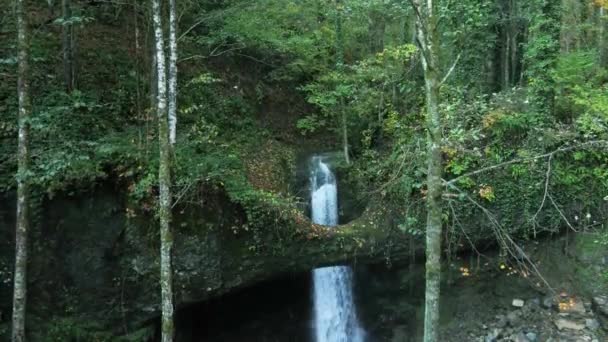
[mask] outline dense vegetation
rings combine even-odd
[[[172,152],[172,186],[175,201],[198,201],[201,188],[224,194],[244,209],[246,231],[265,232],[279,223],[295,229],[291,234],[315,239],[318,234],[301,234],[290,221],[297,220],[298,195],[289,186],[297,157],[314,149],[347,151],[339,170],[358,191],[358,201],[368,204],[368,210],[386,212],[403,234],[424,235],[424,201],[426,197],[426,140],[424,75],[416,32],[416,14],[408,0],[255,0],[177,1],[179,68],[177,141]],[[447,232],[446,250],[464,240],[493,241],[506,249],[511,238],[526,239],[567,230],[599,232],[597,243],[608,246],[608,12],[605,0],[494,0],[472,1],[443,1],[438,5],[439,64],[444,71],[440,88],[441,148],[444,183],[443,227]],[[134,208],[153,211],[157,206],[159,156],[155,98],[157,94],[151,12],[147,1],[92,1],[64,2],[26,1],[31,37],[31,166],[29,178],[34,223],[37,206],[59,194],[81,193],[107,183],[120,184]],[[7,15],[0,18],[0,192],[11,193],[16,190],[17,158],[17,40],[15,16]],[[253,251],[281,240],[261,241],[263,234],[254,233]]]

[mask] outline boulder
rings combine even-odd
[[[523,332],[519,332],[519,333],[511,337],[511,340],[514,342],[530,342],[527,337]]]
[[[585,324],[587,328],[593,331],[597,330],[600,326],[599,321],[593,318],[589,318],[585,320]]]
[[[513,299],[512,304],[512,306],[520,308],[524,306],[525,303],[524,300],[520,299]]]
[[[537,339],[537,334],[533,332],[530,332],[526,333],[526,338],[531,342],[535,342]]]
[[[554,321],[554,322],[556,326],[560,331],[565,329],[572,330],[581,330],[585,329],[585,324],[580,323],[564,318],[559,318]]]
[[[601,314],[608,317],[608,296],[597,296],[593,298],[593,308]]]

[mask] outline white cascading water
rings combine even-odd
[[[363,342],[364,334],[357,319],[352,290],[352,270],[347,265],[314,269],[313,273],[314,299],[314,334],[317,342]],[[337,186],[335,177],[321,156],[315,156],[312,161],[311,186],[311,214],[313,223],[329,226],[336,226],[338,222],[338,209]]]

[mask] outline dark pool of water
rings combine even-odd
[[[312,341],[312,298],[310,273],[286,276],[251,287],[234,294],[180,310],[177,317],[177,341],[182,342],[214,341],[239,342]],[[367,342],[396,341],[404,342],[421,340],[423,324],[424,284],[424,267],[419,264],[354,266],[354,290],[359,319],[367,333]],[[492,315],[493,308],[508,306],[513,296],[524,297],[533,295],[529,283],[496,271],[495,265],[486,265],[486,271],[476,273],[467,260],[455,260],[445,276],[442,291],[442,326],[459,331],[484,320],[484,315]],[[463,274],[461,267],[467,268],[471,273]]]

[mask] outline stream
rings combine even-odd
[[[215,299],[180,311],[177,318],[178,341],[188,342],[201,341],[252,341],[269,342],[298,341],[307,342],[316,341],[313,276],[309,273],[284,276],[243,290],[237,293]],[[422,336],[424,293],[424,264],[389,264],[358,266],[352,264],[353,298],[362,329],[366,332],[365,341],[420,341]],[[477,273],[473,270],[463,274],[461,269],[468,268],[468,258],[454,260],[454,266],[450,268],[450,284],[446,280],[442,289],[442,329],[466,333],[477,330],[482,322],[492,319],[496,310],[510,305],[513,298],[532,298],[539,295],[527,280],[487,270]],[[455,337],[449,341],[467,341],[466,337]]]
[[[339,265],[315,269],[308,273],[287,275],[243,290],[239,292],[180,310],[177,319],[178,341],[251,341],[272,342],[277,341],[328,342],[421,341],[423,322],[424,286],[424,268],[421,262],[393,264],[388,259],[386,264],[374,265]],[[482,272],[476,273],[469,264],[475,264],[475,260],[466,257],[453,260],[446,274],[442,296],[442,326],[457,331],[466,331],[466,324],[473,326],[486,319],[496,307],[508,306],[513,297],[530,297],[536,295],[528,281],[510,277],[508,273]],[[314,223],[330,226],[338,225],[338,192],[336,178],[327,159],[323,155],[313,157],[310,162],[310,188],[311,218]],[[495,269],[495,265],[485,264],[490,269]],[[466,319],[458,320],[463,314]]]

